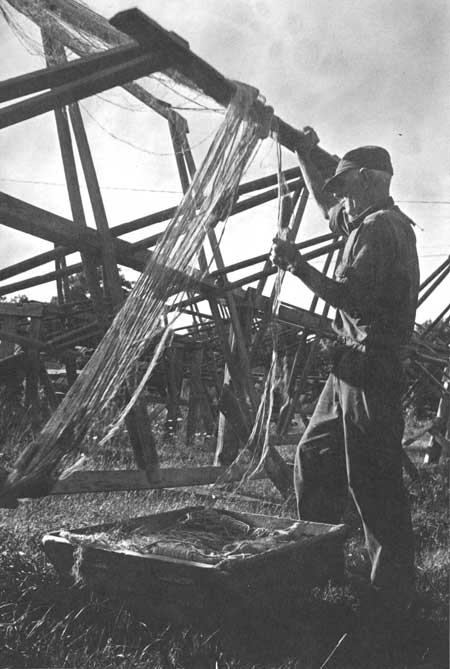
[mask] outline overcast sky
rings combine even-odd
[[[423,278],[450,253],[448,154],[449,129],[448,118],[449,9],[447,0],[280,0],[276,3],[265,0],[212,0],[122,1],[90,0],[86,4],[108,18],[120,10],[136,5],[169,30],[173,30],[189,41],[191,49],[227,76],[256,86],[281,118],[295,126],[314,125],[325,150],[338,155],[361,144],[381,144],[390,151],[394,166],[393,196],[423,230],[416,229]],[[178,203],[180,187],[166,122],[119,89],[82,101],[82,108],[111,225]],[[0,131],[0,189],[55,212],[70,217],[52,113]],[[276,226],[276,203],[231,221],[223,239],[227,262],[268,250]],[[31,54],[0,16],[0,56],[2,79],[43,67],[42,57]],[[0,227],[1,267],[48,249],[48,243]],[[194,156],[198,164],[222,115],[213,111],[182,111],[188,120]],[[269,140],[264,143],[247,177],[270,173],[276,168],[274,144]],[[180,107],[196,107],[200,100],[187,90],[189,100],[172,93],[162,83],[154,82],[153,93]],[[326,232],[326,224],[309,204],[299,239]],[[443,287],[418,314],[418,321],[437,314],[448,301],[450,278]],[[293,279],[287,282],[284,298],[307,306],[309,297]],[[52,285],[28,291],[33,299],[47,299],[56,292]],[[29,37],[39,37],[31,24],[22,22]],[[284,167],[296,164],[293,156],[284,152]],[[206,107],[216,108],[215,102],[206,100]]]

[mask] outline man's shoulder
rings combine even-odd
[[[412,227],[416,224],[396,205],[393,206],[379,209],[370,213],[364,218],[363,223],[369,225],[373,225],[378,223],[383,224],[383,223],[390,224],[401,222],[406,223]]]
[[[395,205],[393,207],[385,208],[369,213],[363,220],[360,227],[368,233],[380,235],[391,235],[397,231],[399,227],[414,237],[413,227],[415,223]]]
[[[358,227],[358,233],[363,236],[390,237],[392,233],[392,225],[394,222],[395,218],[389,209],[381,209],[366,215]]]

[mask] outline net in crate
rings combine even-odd
[[[191,622],[195,618],[218,619],[251,609],[262,612],[270,607],[271,613],[300,601],[312,587],[325,584],[341,574],[343,559],[343,546],[348,530],[345,525],[330,525],[250,513],[244,513],[215,508],[187,507],[171,511],[130,519],[124,521],[50,533],[43,537],[44,551],[62,575],[70,575],[95,591],[115,597],[138,609],[159,617]]]

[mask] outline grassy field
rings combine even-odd
[[[48,531],[110,521],[202,502],[191,494],[152,491],[148,493],[89,494],[23,501],[17,510],[1,510],[0,589],[0,667],[90,667],[210,669],[258,667],[318,669],[338,640],[359,615],[359,600],[350,585],[313,590],[308,600],[302,602],[296,615],[273,621],[269,612],[255,612],[254,624],[249,628],[243,625],[237,629],[205,629],[182,627],[137,616],[119,602],[94,596],[81,585],[62,583],[53,568],[46,560],[40,544],[41,536]],[[394,655],[376,649],[373,639],[358,635],[349,637],[327,666],[354,669],[362,667],[435,669],[448,667],[448,474],[446,465],[432,468],[421,468],[421,483],[409,483],[417,545],[418,606],[408,639],[398,643]],[[266,482],[257,482],[246,488],[245,493],[262,495],[271,500],[271,505],[241,500],[238,496],[218,500],[217,505],[239,510],[295,516],[293,504],[282,504],[273,488]],[[165,444],[163,464],[186,462],[210,462],[211,450],[200,443],[187,457],[178,443]],[[360,567],[364,564],[362,535],[354,512],[350,509],[346,519],[353,530],[345,550],[348,567]],[[96,466],[113,467],[132,466],[130,452],[118,450],[117,442],[96,458]]]

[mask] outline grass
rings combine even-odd
[[[223,669],[254,667],[317,669],[359,611],[359,599],[349,585],[315,589],[295,614],[273,620],[268,612],[258,617],[251,628],[213,630],[180,626],[139,616],[116,601],[94,595],[81,586],[63,582],[46,560],[40,545],[41,536],[48,531],[110,521],[200,503],[193,495],[166,491],[88,494],[23,501],[17,510],[0,510],[0,667],[137,668]],[[448,667],[448,472],[445,465],[420,469],[421,482],[409,484],[417,546],[418,610],[407,646],[388,656],[383,650],[376,650],[373,639],[349,638],[328,666],[344,669],[406,667],[413,669],[435,669]],[[255,482],[244,488],[243,493],[263,495],[272,501],[272,506],[240,500],[236,495],[218,503],[232,509],[295,516],[293,505],[283,504],[268,482]],[[210,448],[199,439],[195,448],[187,454],[179,439],[163,445],[163,464],[211,462]],[[119,450],[117,442],[91,458],[96,466],[111,467],[132,466],[132,456],[127,448]],[[347,564],[353,567],[363,565],[362,549],[363,541],[355,513],[350,510],[347,520],[353,530],[346,548]],[[4,453],[13,448],[6,443]]]

